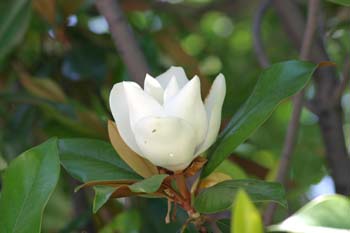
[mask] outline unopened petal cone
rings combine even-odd
[[[110,94],[110,107],[119,132],[125,143],[135,152],[157,166],[176,172],[186,169],[196,157],[210,147],[215,141],[220,127],[221,115],[221,111],[226,91],[225,77],[222,74],[218,75],[213,84],[210,92],[204,104],[201,97],[199,78],[196,76],[188,80],[184,71],[181,67],[171,67],[164,73],[154,78],[147,74],[145,78],[144,89],[134,82],[124,82],[115,84]]]

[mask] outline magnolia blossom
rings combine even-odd
[[[183,170],[191,163],[193,159],[210,147],[216,139],[219,130],[221,119],[221,112],[226,90],[225,78],[221,73],[217,76],[204,103],[201,98],[200,83],[198,76],[194,76],[191,80],[188,80],[184,71],[181,67],[172,67],[164,73],[154,78],[147,74],[144,83],[144,89],[134,82],[123,82],[115,84],[112,89],[110,95],[110,107],[119,132],[125,143],[135,152],[148,160],[155,165],[174,171]]]

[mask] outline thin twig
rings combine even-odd
[[[263,18],[264,15],[271,4],[272,0],[264,0],[260,5],[254,18],[253,25],[253,42],[254,50],[258,60],[261,67],[265,68],[269,66],[270,64],[269,60],[265,52],[262,39],[261,36],[261,26]]]
[[[140,84],[142,84],[146,73],[148,73],[149,69],[146,61],[143,54],[138,45],[135,39],[130,26],[126,20],[117,0],[96,0],[96,6],[98,10],[107,20],[114,44],[127,68],[132,80]]]
[[[317,23],[318,19],[317,18],[317,14],[319,6],[319,0],[309,0],[308,11],[308,15],[305,32],[301,49],[300,55],[300,59],[304,59],[304,60],[308,59],[311,49],[314,36],[317,27]]]
[[[295,146],[297,140],[297,136],[299,128],[299,123],[303,105],[304,89],[294,97],[293,104],[293,110],[291,119],[288,126],[280,161],[279,167],[276,178],[277,181],[285,184],[291,159]],[[308,9],[308,14],[306,26],[301,49],[300,54],[300,59],[304,60],[308,59],[310,52],[314,35],[317,25],[317,14],[320,1],[318,0],[309,0]],[[276,206],[275,204],[270,204],[267,208],[264,217],[264,221],[266,225],[269,225],[272,221]]]
[[[343,123],[344,125],[343,109],[340,103],[330,104],[333,96],[338,85],[339,80],[334,67],[325,67],[317,71],[314,75],[315,96],[313,98],[312,103],[317,110],[318,122],[324,146],[327,163],[329,172],[335,184],[335,189],[337,193],[345,195],[350,195],[350,180],[347,178],[350,177],[350,159],[346,144]],[[274,5],[281,20],[284,26],[283,27],[291,40],[297,48],[301,45],[303,35],[304,21],[301,12],[298,7],[296,1],[292,0],[273,0]],[[324,38],[324,35],[319,35],[317,40],[314,41],[310,58],[311,61],[317,63],[330,60],[325,46],[320,38]]]
[[[334,99],[333,103],[339,103],[340,100],[344,92],[347,87],[350,80],[350,56],[347,56],[343,70],[342,74],[343,78],[341,82],[335,92]]]

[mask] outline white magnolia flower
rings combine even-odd
[[[110,107],[119,132],[125,143],[136,153],[150,161],[155,165],[174,171],[183,170],[190,164],[192,160],[211,146],[216,139],[219,130],[221,119],[221,111],[225,95],[226,89],[225,79],[223,75],[219,74],[212,85],[211,90],[204,103],[201,98],[200,83],[198,76],[188,80],[184,71],[181,67],[172,67],[164,73],[155,78],[147,74],[144,83],[144,89],[134,82],[123,82],[115,84],[112,89],[110,95]]]

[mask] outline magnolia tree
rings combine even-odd
[[[140,215],[147,226],[149,217],[157,220],[154,229],[159,225],[171,226],[168,231],[186,232],[211,232],[256,233],[267,231],[311,233],[311,232],[340,233],[350,231],[350,201],[346,196],[338,195],[322,196],[304,206],[289,217],[272,223],[271,219],[277,207],[287,212],[286,175],[296,139],[298,124],[304,99],[304,93],[310,89],[311,78],[333,69],[337,65],[327,59],[311,59],[320,0],[310,0],[308,4],[308,18],[304,35],[301,40],[300,60],[291,60],[270,64],[257,43],[257,57],[265,68],[258,76],[255,86],[243,103],[228,120],[222,121],[222,110],[228,88],[228,79],[236,79],[224,73],[216,76],[210,88],[206,87],[208,80],[200,76],[189,77],[183,67],[171,66],[163,73],[155,77],[148,74],[145,59],[140,51],[117,2],[108,0],[97,0],[96,5],[100,13],[104,15],[109,24],[111,33],[132,81],[122,81],[108,86],[107,91],[110,115],[103,120],[103,129],[107,127],[105,141],[92,137],[53,137],[39,145],[24,152],[12,161],[3,173],[0,201],[0,233],[32,233],[41,232],[41,224],[45,208],[59,182],[59,177],[70,177],[70,182],[76,186],[74,196],[86,191],[91,198],[92,209],[87,212],[88,219],[95,218],[95,227],[85,223],[87,232],[94,232],[98,228],[103,232],[139,232],[137,216],[130,212],[126,215],[117,211],[104,212],[112,200],[117,200],[122,210],[135,206],[152,209],[152,205],[142,205],[143,200],[161,199],[161,208],[154,212],[154,216]],[[292,117],[288,127],[280,164],[269,178],[261,179],[257,176],[236,177],[235,168],[228,160],[271,115],[278,105],[294,95]],[[20,63],[14,62],[13,67],[20,77],[21,83],[39,98],[48,99],[48,102],[40,102],[40,106],[69,127],[78,129],[86,135],[98,134],[98,130],[88,131],[97,122],[94,113],[86,111],[81,119],[89,119],[88,124],[76,127],[76,123],[60,115],[54,102],[66,103],[65,93],[55,84],[42,82],[28,77],[28,73]],[[337,185],[337,192],[349,195],[349,177],[340,177],[335,173],[331,173]],[[96,227],[101,220],[95,216],[106,216],[115,215],[121,217],[109,225]],[[4,30],[12,29],[0,22],[0,41],[14,47],[10,40],[4,39]],[[11,10],[14,17],[21,12],[21,5],[0,3]],[[44,1],[34,1],[36,9],[43,15],[51,16],[42,11]],[[271,1],[266,1],[261,7],[260,16]],[[345,88],[340,83],[341,95],[336,91],[335,98],[340,98]],[[81,224],[78,220],[70,224],[71,229]],[[315,112],[319,111],[320,117],[325,110],[314,106]],[[350,5],[348,1],[334,1],[339,4]],[[0,50],[0,58],[9,52]],[[59,232],[76,232],[68,229]],[[52,199],[59,204],[60,200]],[[348,78],[344,77],[345,85]]]

